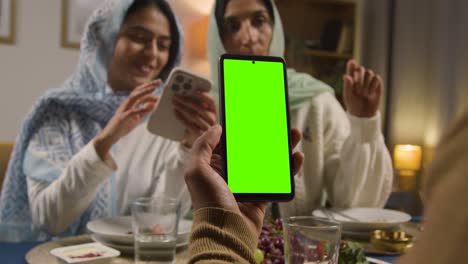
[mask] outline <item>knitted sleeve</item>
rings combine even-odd
[[[192,228],[192,232],[189,251],[190,255],[189,263],[255,263],[254,254],[258,238],[248,227],[240,215],[235,213],[218,208],[203,208],[196,211],[194,215],[194,224]]]

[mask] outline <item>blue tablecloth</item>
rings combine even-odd
[[[42,242],[32,242],[10,243],[6,243],[0,242],[0,259],[1,263],[10,264],[26,264],[25,255],[26,257],[27,252]]]

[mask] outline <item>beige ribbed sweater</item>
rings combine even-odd
[[[192,227],[192,232],[190,240],[190,259],[189,263],[255,263],[254,255],[254,251],[256,247],[258,238],[255,233],[251,232],[241,216],[235,213],[218,208],[203,208],[196,211],[194,215],[194,223]]]
[[[412,251],[402,258],[399,264],[407,264],[422,263],[426,264],[455,263],[468,263],[468,180],[468,110],[457,121],[442,138],[436,151],[433,163],[428,167],[427,172],[424,176],[423,194],[425,202],[424,230]]]

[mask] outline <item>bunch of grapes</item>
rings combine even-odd
[[[263,225],[256,251],[255,256],[257,263],[262,264],[281,264],[285,263],[284,258],[284,248],[283,231],[283,227],[281,219],[277,219],[271,224],[266,223]]]

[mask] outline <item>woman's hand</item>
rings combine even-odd
[[[347,64],[346,76],[344,74],[344,101],[348,112],[354,116],[364,118],[369,118],[374,116],[377,112],[379,107],[380,99],[383,89],[383,83],[382,78],[371,70],[358,65],[354,60],[350,60]]]
[[[94,143],[96,151],[100,157],[104,160],[113,144],[115,143],[134,129],[146,115],[154,110],[158,98],[152,94],[155,90],[162,82],[158,79],[149,83],[141,85],[133,90],[128,97],[119,107],[114,114],[114,115],[103,130],[95,138]]]
[[[216,207],[235,212],[242,216],[252,231],[259,235],[265,213],[267,202],[255,202],[237,203],[234,196],[230,190],[223,177],[222,168],[223,161],[221,156],[213,152],[219,142],[222,131],[221,127],[218,125],[212,127],[201,136],[195,143],[192,149],[190,160],[185,173],[185,181],[191,196],[192,203],[195,210],[207,207]],[[293,173],[296,175],[303,165],[304,155],[300,152],[293,153]],[[297,145],[301,137],[301,133],[296,129],[291,130],[293,148]]]
[[[183,123],[186,129],[185,136],[182,142],[186,147],[191,148],[196,139],[216,123],[217,108],[214,98],[207,92],[198,92],[194,95],[188,96],[175,95],[173,99],[174,110],[177,118]]]

